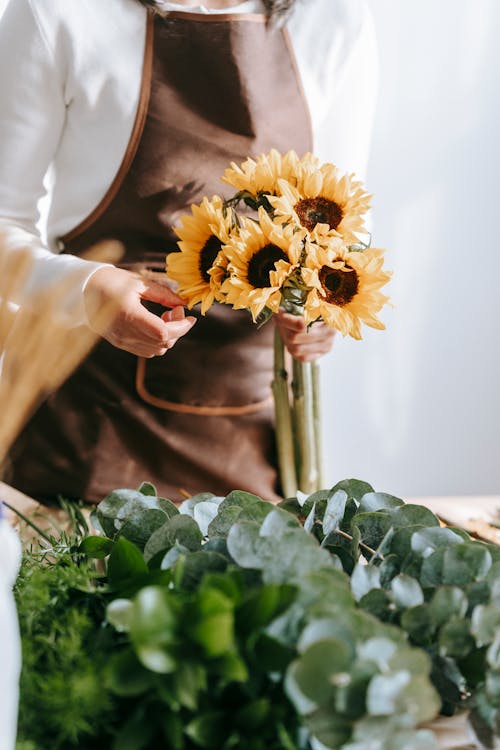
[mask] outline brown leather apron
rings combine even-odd
[[[144,479],[155,483],[160,493],[178,502],[184,493],[210,491],[220,495],[238,487],[274,501],[279,495],[275,458],[270,384],[272,376],[272,325],[257,330],[246,312],[215,305],[164,357],[141,360],[102,341],[78,370],[36,413],[13,449],[11,484],[43,501],[60,495],[97,502],[115,487],[137,487]],[[219,179],[229,163],[276,148],[283,152],[293,147],[299,154],[312,149],[309,118],[286,31],[269,30],[263,15],[207,15],[182,12],[164,18],[149,16],[141,95],[135,124],[123,162],[108,192],[93,212],[62,240],[66,251],[77,255],[103,238],[121,239],[126,249],[123,264],[126,268],[163,267],[166,252],[176,249],[172,228],[192,204],[216,193],[233,194]]]

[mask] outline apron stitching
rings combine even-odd
[[[200,406],[175,402],[160,398],[150,393],[145,384],[146,362],[146,358],[138,357],[136,371],[136,390],[141,399],[147,403],[158,408],[179,413],[210,416],[243,415],[252,414],[262,410],[271,405],[272,401],[272,395],[260,401],[238,406]]]

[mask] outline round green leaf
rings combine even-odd
[[[343,490],[347,493],[349,498],[353,498],[359,502],[366,493],[373,492],[373,488],[369,483],[356,479],[347,479],[339,482],[329,491],[333,493],[339,490]]]
[[[391,581],[391,590],[396,604],[399,609],[405,609],[419,605],[424,603],[424,598],[422,590],[417,580],[405,574],[400,574]]]
[[[163,510],[157,509],[146,509],[148,510],[138,511],[125,522],[119,531],[119,535],[129,540],[142,550],[154,532],[166,523],[167,518]]]
[[[150,537],[144,548],[144,556],[147,562],[151,560],[160,552],[166,552],[177,543],[178,544],[194,551],[201,547],[202,535],[198,526],[192,518],[186,515],[182,515],[178,514],[170,519],[154,532]]]
[[[468,600],[464,593],[460,588],[452,586],[443,586],[436,589],[429,604],[433,623],[438,627],[447,622],[449,618],[456,615],[461,618],[465,616],[468,606]]]
[[[387,493],[369,492],[364,494],[359,505],[359,512],[371,512],[381,510],[386,510],[396,508],[404,505],[404,501]]]
[[[412,534],[411,539],[411,548],[420,554],[424,557],[428,557],[434,550],[462,542],[463,540],[460,536],[448,528],[436,527],[432,527],[419,530]]]
[[[103,559],[110,553],[114,543],[112,540],[105,537],[93,536],[84,538],[79,547],[79,552],[83,553],[90,558]]]
[[[128,632],[130,629],[132,621],[133,605],[129,599],[120,599],[122,598],[113,600],[106,608],[106,619],[118,632]]]
[[[380,573],[379,568],[373,565],[366,565],[358,563],[354,569],[351,578],[351,590],[356,600],[358,601],[372,589],[380,588]]]
[[[140,551],[133,543],[122,537],[117,540],[109,556],[107,570],[109,583],[113,587],[118,587],[134,576],[148,572],[148,568],[143,556]]]
[[[496,603],[487,605],[480,605],[475,608],[472,613],[471,624],[471,632],[475,637],[478,646],[488,646],[496,640],[500,632],[500,607]]]
[[[457,658],[464,658],[475,646],[475,641],[471,634],[470,625],[469,621],[462,618],[452,617],[444,624],[439,632],[438,641],[441,655]]]
[[[287,680],[286,687],[288,695],[299,711],[303,710],[304,704],[301,698],[297,699],[298,694],[304,697],[309,704],[318,707],[328,703],[334,693],[333,678],[337,675],[348,671],[352,661],[352,649],[349,644],[334,638],[314,642],[302,655],[301,658],[292,663],[287,673]]]

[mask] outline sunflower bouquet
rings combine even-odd
[[[288,312],[302,316],[307,326],[321,320],[343,334],[361,339],[361,323],[380,330],[386,327],[376,315],[389,299],[380,290],[392,276],[383,267],[383,250],[369,246],[364,222],[371,198],[352,174],[341,175],[333,164],[321,163],[312,153],[299,158],[293,150],[283,155],[273,150],[254,159],[248,159],[240,165],[232,163],[221,179],[237,191],[228,200],[218,195],[192,206],[192,214],[183,216],[177,231],[180,252],[167,256],[167,275],[178,284],[178,290],[191,308],[200,302],[202,315],[216,302],[248,310],[257,324],[264,324],[282,307]],[[284,344],[276,327],[274,378],[272,385],[275,403],[277,445],[283,495],[294,496],[297,490],[310,493],[322,487],[320,428],[319,372],[317,363],[292,360],[292,388],[290,393]]]

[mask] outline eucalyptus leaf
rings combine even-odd
[[[299,583],[305,573],[322,570],[341,569],[341,565],[339,560],[320,547],[316,540],[302,529],[295,529],[284,533],[277,541],[267,537],[261,538],[261,542],[265,542],[265,546],[261,553],[266,562],[265,566],[262,571],[264,583]]]
[[[371,590],[376,588],[380,588],[380,572],[378,568],[372,565],[365,565],[358,563],[354,569],[351,578],[351,589],[356,600],[358,601]]]
[[[330,491],[332,494],[339,490],[343,490],[347,493],[349,498],[353,498],[359,502],[365,494],[369,493],[374,491],[372,486],[366,482],[356,479],[348,479],[338,482]]]
[[[417,580],[405,574],[398,574],[391,582],[391,589],[395,602],[399,609],[406,609],[410,607],[416,606],[424,603],[424,597],[422,589]]]
[[[331,749],[343,748],[351,735],[352,727],[351,721],[342,716],[333,713],[329,707],[321,707],[306,717],[305,722],[311,733],[321,744],[321,748],[333,748]]]
[[[500,671],[500,629],[494,640],[489,647],[487,653],[487,663],[495,670]]]
[[[123,525],[119,531],[119,535],[134,543],[139,549],[144,550],[145,545],[155,531],[165,524],[167,517],[163,510],[153,508],[140,511],[131,516]]]
[[[228,565],[228,558],[216,552],[210,551],[202,550],[183,555],[174,563],[174,574],[176,586],[181,589],[194,591],[207,573],[224,571]],[[172,548],[171,552],[176,548]]]
[[[408,609],[403,612],[401,618],[401,625],[415,643],[421,645],[428,645],[433,639],[436,629],[432,614],[431,607],[427,604],[422,604]]]
[[[334,693],[333,678],[340,673],[344,673],[348,671],[353,660],[353,650],[344,641],[334,638],[328,638],[311,644],[297,661],[292,663],[287,673],[286,689],[290,698],[298,710],[302,712],[303,700],[299,697],[300,693],[311,706],[317,707],[328,704]]]
[[[148,495],[156,497],[157,496],[157,492],[156,488],[152,483],[145,481],[138,488],[138,492],[144,495]]]
[[[144,548],[144,556],[147,562],[161,552],[165,553],[177,543],[193,551],[201,548],[202,535],[198,526],[192,518],[186,515],[182,515],[178,514],[170,519],[159,528],[152,533]]]
[[[471,622],[471,631],[475,638],[478,646],[488,646],[497,639],[500,632],[500,607],[495,603],[487,605],[480,605],[476,607],[472,613]]]
[[[233,524],[231,527],[227,537],[227,543],[228,551],[234,561],[243,568],[253,568],[260,569],[266,563],[262,553],[262,549],[267,547],[260,537],[260,527],[257,523],[248,521],[242,521]]]
[[[208,530],[209,537],[217,536],[226,537],[233,525],[238,521],[249,521],[261,524],[265,518],[274,508],[273,504],[262,501],[260,498],[249,493],[239,492],[232,492],[225,498],[219,506],[217,515],[209,525]]]
[[[460,588],[452,586],[443,586],[436,589],[429,604],[431,616],[434,624],[440,626],[447,622],[450,617],[457,616],[462,619],[466,614],[468,606],[467,598],[465,594]]]
[[[265,517],[260,527],[260,536],[265,537],[272,537],[276,538],[291,529],[301,528],[300,522],[291,514],[279,508],[274,508]]]
[[[450,618],[442,627],[439,632],[438,639],[440,653],[443,655],[460,659],[466,657],[468,653],[474,649],[475,645],[474,639],[472,635],[469,621],[455,616]]]
[[[367,492],[361,498],[359,506],[359,512],[371,512],[381,510],[387,510],[399,507],[404,505],[404,501],[387,493],[371,492]]]
[[[441,702],[437,693],[425,675],[413,675],[405,669],[388,674],[375,676],[370,683],[367,693],[367,710],[373,715],[381,715],[402,714],[411,717],[414,726],[433,719],[438,715],[441,706]]]
[[[208,530],[210,525],[217,515],[218,511],[218,503],[211,501],[203,501],[195,504],[193,511],[193,517],[199,527],[201,532],[204,536],[208,535]],[[222,498],[219,499],[222,503]]]
[[[384,671],[388,671],[390,661],[397,650],[397,643],[386,638],[368,638],[365,643],[361,643],[358,648],[358,653],[360,658],[368,662],[372,662],[377,665],[380,670]]]
[[[133,616],[133,605],[131,601],[132,600],[119,598],[112,601],[106,608],[106,620],[119,632],[128,632],[131,627]]]
[[[436,527],[432,527],[416,531],[411,537],[411,546],[412,550],[420,554],[424,557],[428,557],[434,550],[462,542],[463,540],[460,536],[449,528]]]
[[[208,502],[215,504],[217,507],[225,497],[217,496],[210,492],[203,492],[186,498],[178,507],[179,513],[194,517],[194,509],[197,504]]]
[[[421,525],[429,527],[440,526],[438,518],[428,509],[423,506],[412,504],[405,504],[390,511],[392,523],[395,527],[402,527],[414,525]]]
[[[346,623],[336,618],[328,618],[324,617],[311,620],[304,629],[297,644],[298,653],[303,653],[316,642],[331,639],[336,639],[341,641],[351,649],[351,657],[353,658],[355,654],[355,640],[356,634],[351,627],[348,627]]]
[[[337,490],[334,494],[329,497],[327,503],[323,519],[323,532],[325,536],[339,528],[345,514],[346,506],[348,499],[348,493],[344,490]]]
[[[359,513],[355,515],[352,521],[352,526],[358,528],[361,536],[361,540],[372,549],[376,549],[380,544],[392,526],[392,521],[391,514],[387,511],[382,510],[380,511],[365,513]]]

